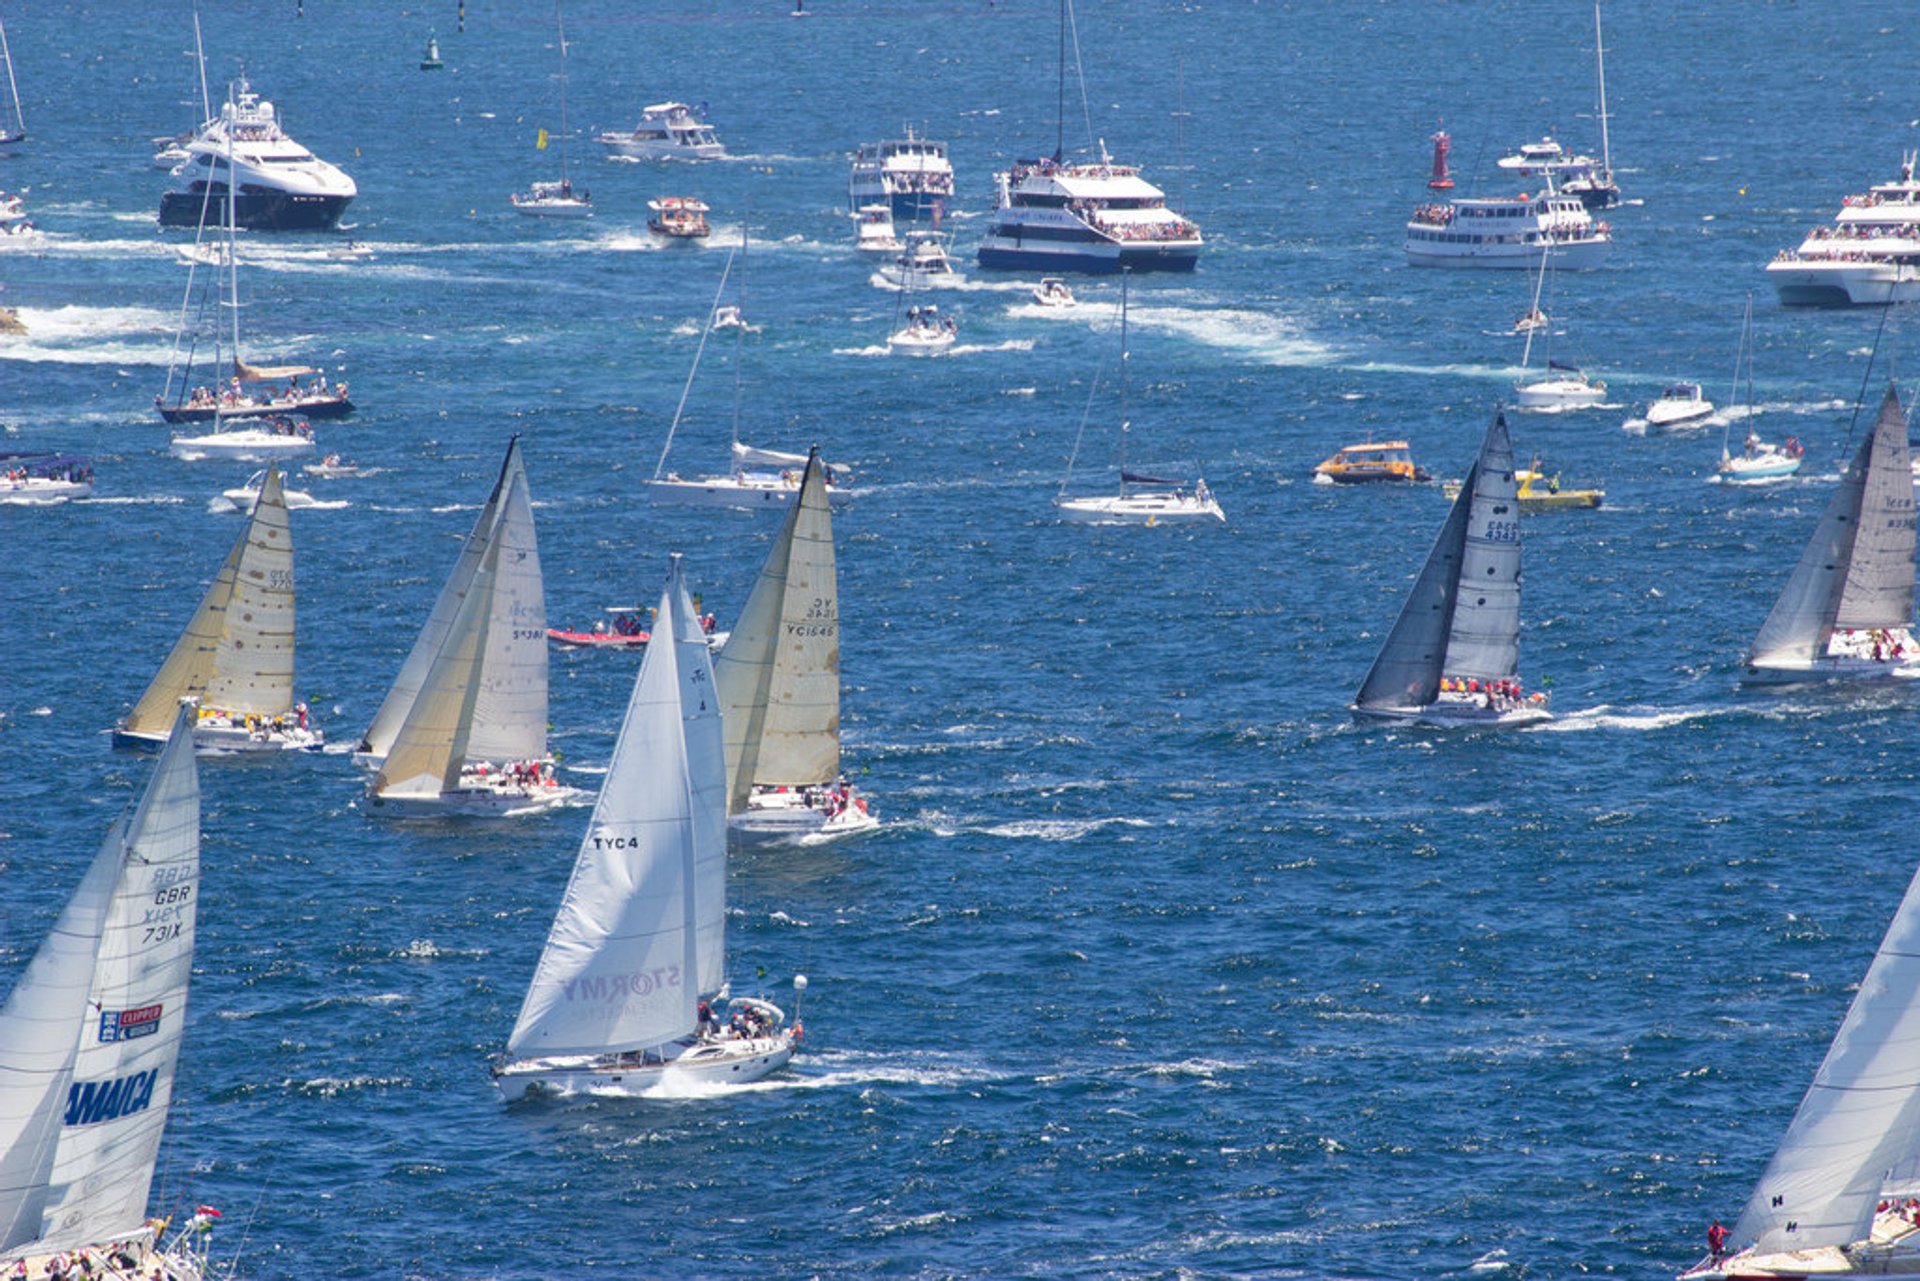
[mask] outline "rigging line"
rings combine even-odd
[[[1890,304],[1882,310],[1867,364],[1863,371],[1862,382],[1857,396],[1849,426],[1848,435],[1843,446],[1843,456],[1850,456],[1861,413],[1864,403],[1864,399],[1883,336],[1886,330],[1888,317],[1894,308]]]
[[[1083,65],[1077,32],[1077,25],[1071,1],[1067,0],[1066,11],[1068,31],[1073,45],[1075,69],[1087,135],[1089,154],[1093,154],[1095,139],[1088,99]]]
[[[681,421],[687,399],[713,326],[714,313],[724,292],[734,259],[733,251],[729,251],[722,275],[709,308],[694,359],[680,396],[667,438],[657,463],[653,479],[657,481],[661,478],[674,436]]]
[[[1095,397],[1100,387],[1105,369],[1105,357],[1103,356],[1090,383],[1086,402],[1079,423],[1065,473],[1059,489],[1059,498],[1063,499],[1071,479],[1086,426],[1089,420]]]

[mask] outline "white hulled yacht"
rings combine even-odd
[[[1909,151],[1903,156],[1900,178],[1846,197],[1832,224],[1811,229],[1796,251],[1782,251],[1766,268],[1784,305],[1833,306],[1898,303],[1920,300],[1920,182],[1915,176],[1917,153]]]
[[[353,179],[285,134],[273,104],[261,99],[242,78],[217,116],[186,146],[190,157],[172,171],[177,185],[162,195],[158,221],[165,226],[194,227],[227,223],[226,197],[230,187],[238,190],[232,222],[239,228],[257,230],[331,230],[358,193]]]
[[[910,125],[905,131],[905,137],[861,145],[855,154],[849,178],[849,209],[859,210],[868,205],[887,204],[895,220],[912,221],[933,218],[936,208],[951,200],[954,192],[954,174],[948,155],[948,143],[917,137]]]
[[[1113,163],[1102,142],[1099,162],[1077,163],[1054,159],[1024,160],[996,176],[999,203],[977,254],[982,268],[1060,272],[1110,273],[1122,270],[1192,271],[1204,244],[1199,226],[1167,206],[1164,191],[1141,177],[1138,167]]]
[[[1420,205],[1407,225],[1405,247],[1409,263],[1415,266],[1468,268],[1534,269],[1540,266],[1545,254],[1555,268],[1578,269],[1602,266],[1613,244],[1610,225],[1595,221],[1579,198],[1554,191],[1550,183],[1543,192],[1507,197],[1467,199]]]
[[[617,155],[635,159],[680,159],[687,160],[721,158],[726,154],[712,126],[703,119],[705,112],[678,102],[665,102],[644,107],[639,123],[631,131],[611,131],[597,135],[596,141]]]

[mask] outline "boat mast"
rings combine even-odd
[[[1599,115],[1602,138],[1602,175],[1605,182],[1611,186],[1613,179],[1611,169],[1609,135],[1604,73],[1604,53],[1601,34],[1600,2],[1595,0],[1594,10],[1596,37],[1596,61],[1599,99]]]
[[[1120,495],[1124,500],[1127,484],[1126,460],[1130,421],[1128,417],[1129,370],[1129,358],[1127,324],[1128,316],[1128,278],[1131,270],[1123,265],[1121,269],[1122,294],[1120,324],[1121,353],[1120,358],[1120,418],[1119,451]]]
[[[213,114],[211,110],[209,94],[206,77],[206,67],[202,34],[197,5],[193,17],[196,40],[196,56],[202,100],[202,108],[201,123],[211,119]]]
[[[25,125],[10,55],[4,28],[4,23],[0,21],[0,60],[5,64],[13,111],[13,118],[15,129],[21,139],[26,137]],[[0,130],[0,136],[4,136],[5,130]]]
[[[1069,0],[1060,0],[1057,71],[1057,132],[1054,159],[1057,164],[1064,160],[1065,65],[1067,32],[1067,12]]]
[[[237,274],[237,255],[235,251],[237,208],[237,183],[234,165],[233,136],[237,111],[230,112],[225,131],[226,151],[226,198],[227,264],[230,296],[232,343],[230,356],[234,366],[233,376],[238,378],[240,365],[239,344],[240,325]]]
[[[1547,246],[1543,245],[1540,270],[1536,278],[1536,286],[1527,319],[1530,323],[1534,317],[1540,314],[1540,303],[1548,259]],[[1534,334],[1540,326],[1528,323],[1525,343],[1523,349],[1523,374],[1530,362],[1530,351]]]
[[[567,90],[568,84],[566,60],[567,49],[561,0],[556,0],[556,23],[558,34],[560,65],[560,95],[562,174],[563,188],[570,192],[569,134],[567,103]]]
[[[739,250],[741,271],[737,294],[735,335],[733,416],[732,427],[732,442],[736,447],[740,442],[739,427],[742,396],[744,340],[746,330],[745,311],[745,258],[747,250],[748,234],[746,217],[743,211],[742,220],[742,242]],[[729,465],[734,461],[730,452]]]

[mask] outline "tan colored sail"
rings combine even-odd
[[[830,514],[821,464],[816,456],[810,458],[800,489],[714,669],[722,707],[728,769],[729,813],[742,810],[754,786],[800,786],[830,782],[839,771],[839,664],[836,566]]]
[[[137,734],[160,735],[174,723],[182,697],[202,697],[215,671],[215,656],[224,628],[225,615],[232,595],[238,567],[251,535],[251,526],[242,530],[179,640],[125,721],[122,729]]]
[[[444,644],[376,776],[372,790],[377,796],[435,797],[457,787],[478,697],[492,614],[492,599],[503,543],[492,541]]]
[[[293,699],[294,641],[294,598],[293,553],[282,478],[277,465],[267,471],[247,529],[204,701],[208,710],[281,716],[291,710]]]
[[[235,377],[244,382],[274,381],[313,375],[319,371],[315,368],[302,365],[256,366],[237,359],[234,363]]]

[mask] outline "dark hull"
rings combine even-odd
[[[1034,241],[1034,248],[1007,248],[983,243],[978,252],[978,263],[984,270],[1039,271],[1044,273],[1115,274],[1124,268],[1134,272],[1160,271],[1173,272],[1191,272],[1196,268],[1200,250],[1195,246],[1161,248],[1129,243],[1119,249],[1079,251],[1061,245],[1059,241]]]
[[[167,423],[211,422],[217,418],[228,422],[291,414],[314,418],[340,418],[355,411],[349,399],[336,397],[322,400],[278,401],[260,405],[224,409],[213,406],[160,406],[159,413]]]
[[[284,192],[243,192],[237,202],[234,219],[236,227],[251,230],[333,230],[353,197],[296,195]],[[161,226],[194,227],[200,226],[204,208],[207,227],[225,226],[227,219],[225,192],[216,191],[209,201],[199,192],[170,191],[163,193],[158,218]]]

